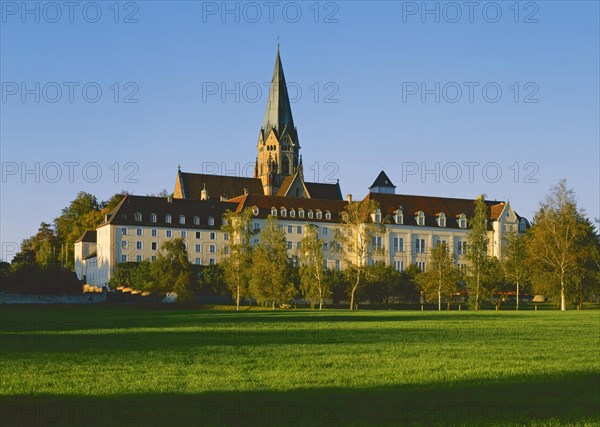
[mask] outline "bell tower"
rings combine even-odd
[[[274,72],[271,83],[264,121],[259,134],[257,150],[258,154],[256,161],[254,177],[261,179],[265,195],[276,195],[285,178],[302,172],[301,160],[299,152],[300,148],[297,131],[294,125],[288,93],[278,46]]]

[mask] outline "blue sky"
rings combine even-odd
[[[294,118],[299,134],[307,179],[330,183],[339,179],[343,192],[362,198],[382,167],[397,186],[397,193],[465,197],[486,193],[491,199],[509,200],[520,214],[531,218],[549,187],[565,177],[590,217],[599,217],[599,2],[485,2],[447,2],[276,2],[227,2],[187,1],[89,2],[76,2],[71,11],[61,2],[27,2],[28,14],[21,2],[1,2],[0,59],[2,90],[0,131],[2,166],[0,238],[3,258],[10,258],[13,244],[34,233],[42,220],[50,222],[82,189],[104,199],[123,189],[140,195],[173,189],[178,164],[188,172],[252,173],[247,165],[255,159],[257,137],[262,120],[279,37],[284,68],[290,88]]]

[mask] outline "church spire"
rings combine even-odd
[[[278,46],[276,61],[270,88],[268,101],[262,129],[264,133],[264,138],[266,139],[271,129],[275,129],[276,133],[281,136],[285,129],[290,133],[294,133],[294,126],[289,98]]]

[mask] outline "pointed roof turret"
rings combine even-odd
[[[264,134],[265,139],[271,129],[275,129],[276,133],[281,136],[286,128],[288,132],[293,133],[295,129],[293,120],[288,92],[278,47],[278,49],[275,66],[270,88],[268,100],[262,129]]]
[[[396,187],[391,181],[385,172],[382,170],[374,182],[369,188],[370,192],[374,193],[395,194],[395,189]]]

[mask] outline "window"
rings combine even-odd
[[[142,257],[141,255],[137,255],[136,258],[136,262],[140,262],[142,261]]]
[[[187,231],[185,230],[181,230],[180,234],[181,238],[187,238]]]
[[[209,264],[211,265],[215,265],[215,260],[214,258],[210,258],[209,260]]]
[[[288,250],[294,249],[293,248],[293,242],[289,241],[287,241],[287,246]]]
[[[210,245],[209,248],[209,252],[212,253],[216,253],[216,246],[214,245]]]
[[[282,217],[286,217],[287,216],[287,212],[286,208],[282,207],[280,210],[280,214]]]
[[[313,214],[312,210],[309,210],[308,213],[308,215],[307,215],[309,219],[312,219],[313,218]]]
[[[424,262],[418,262],[414,263],[416,264],[418,268],[422,271],[425,271],[426,269],[426,263]]]
[[[394,261],[394,269],[401,272],[404,271],[404,261]]]
[[[416,242],[416,252],[419,253],[425,253],[425,239],[418,239],[417,237]]]
[[[322,212],[319,210],[317,210],[316,213],[316,218],[318,219],[322,219]]]
[[[142,236],[143,234],[143,230],[141,228],[137,228],[136,231],[136,235],[138,236]]]
[[[122,227],[121,230],[121,234],[123,235],[127,235],[127,229],[126,227]]]
[[[196,225],[200,225],[200,217],[198,216],[194,216],[193,219],[193,224]]]
[[[299,241],[297,242],[296,243],[296,248],[299,249],[301,248],[301,242]]]
[[[302,234],[302,226],[298,226],[296,227],[297,229],[297,234]]]
[[[122,256],[121,254],[121,262],[127,262],[127,255],[123,254]]]
[[[327,220],[331,220],[331,213],[328,211],[326,211],[325,215],[325,219]]]
[[[128,242],[126,241],[121,241],[121,248],[123,249],[127,249],[128,245]]]
[[[151,222],[156,223],[157,221],[157,214],[155,213],[151,213]]]
[[[136,248],[137,250],[141,250],[143,248],[143,244],[142,241],[137,241],[136,244]]]
[[[157,229],[152,229],[151,232],[151,236],[153,237],[157,237]]]
[[[200,244],[196,244],[195,247],[195,251],[196,253],[200,253],[201,251],[201,246]]]
[[[142,221],[142,214],[140,212],[136,212],[134,215],[135,220],[139,222]]]
[[[223,237],[225,241],[228,241],[229,239],[229,233],[224,233]]]
[[[215,240],[216,238],[216,233],[214,232],[210,232],[209,236],[210,238],[210,240]]]
[[[382,237],[380,236],[376,236],[372,237],[372,246],[377,250],[381,250],[382,248]]]
[[[255,206],[253,208],[253,215],[257,216],[259,213],[259,208]]]
[[[154,251],[158,250],[157,249],[157,242],[151,242],[151,249]]]
[[[459,228],[467,228],[467,222],[465,214],[463,213],[464,214],[460,214],[458,218],[458,222]]]
[[[465,241],[459,241],[457,245],[457,254],[462,255],[466,255],[467,251],[467,242]]]
[[[166,236],[167,238],[171,238],[172,236],[172,230],[166,230]]]
[[[196,237],[196,239],[200,239],[201,237],[201,231],[200,233],[199,231],[195,233]]]
[[[328,266],[328,261],[329,260],[325,259],[323,261],[323,269],[327,270]]]
[[[152,262],[156,261],[156,256],[151,256],[151,260]]]
[[[293,226],[289,225],[288,224],[287,231],[289,234],[293,233]]]
[[[304,218],[304,211],[303,209],[299,209],[298,212],[299,219],[300,218]]]
[[[201,263],[201,259],[199,258],[195,258],[195,263],[196,265],[200,265]]]
[[[255,231],[260,231],[260,224],[258,223],[254,223],[253,226]]]
[[[323,236],[327,236],[328,234],[328,229],[329,231],[328,227],[322,227],[322,232]]]
[[[165,222],[167,223],[171,223],[171,214],[166,214],[165,218]]]
[[[381,213],[380,209],[377,209],[375,212],[374,217],[373,219],[375,223],[380,223],[381,221]]]
[[[439,227],[446,227],[446,217],[444,213],[442,212],[438,214],[438,223]]]
[[[325,242],[323,244],[323,250],[326,251],[328,250],[328,244],[329,243]]]
[[[224,249],[224,253],[226,254],[229,254],[229,246],[225,245],[223,249]]]
[[[273,216],[277,216],[277,209],[274,207],[272,207],[271,210],[271,215]]]
[[[425,216],[423,212],[424,211],[419,211],[418,213],[417,211],[416,219],[417,225],[422,226],[426,225],[425,224]]]
[[[526,231],[526,223],[524,219],[521,219],[520,223],[519,224],[519,232],[523,233],[524,232]]]
[[[394,252],[403,252],[404,250],[404,239],[402,238],[394,238],[393,243]]]
[[[335,269],[339,271],[341,267],[340,266],[340,260],[335,260]]]
[[[214,218],[212,217],[208,217],[208,225],[210,226],[214,226]]]
[[[394,219],[394,220],[396,224],[403,224],[403,211],[400,209],[399,209],[395,212]]]
[[[294,209],[290,209],[289,214],[290,217],[294,218],[295,216],[295,211]]]

